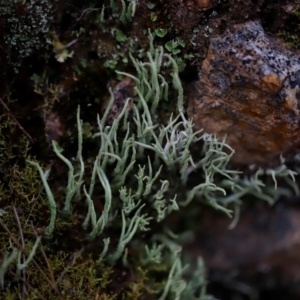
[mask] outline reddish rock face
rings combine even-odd
[[[222,36],[211,39],[210,45],[207,56],[202,65],[199,76],[199,81],[194,84],[193,91],[189,101],[188,114],[194,121],[196,128],[203,128],[207,132],[216,134],[220,139],[227,135],[227,143],[236,150],[232,162],[241,165],[255,164],[262,166],[272,165],[281,155],[285,156],[296,150],[300,143],[299,125],[300,117],[299,113],[300,103],[300,55],[279,45],[277,41],[268,37],[259,22],[249,22],[245,24],[236,25]]]

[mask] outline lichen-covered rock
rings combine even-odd
[[[300,133],[299,129],[300,117],[300,54],[287,49],[281,45],[273,38],[268,37],[259,23],[251,21],[245,24],[235,25],[231,30],[227,30],[224,35],[211,39],[207,56],[202,65],[199,76],[199,81],[194,84],[192,93],[189,101],[188,114],[194,121],[197,127],[214,134],[221,138],[227,135],[227,143],[235,149],[234,162],[241,165],[254,164],[265,166],[274,163],[280,155],[286,156],[294,151],[300,145]]]

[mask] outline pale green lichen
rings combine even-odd
[[[277,187],[277,178],[282,178],[294,186],[295,172],[287,168],[284,163],[277,169],[257,170],[248,177],[235,170],[228,169],[228,164],[234,151],[224,140],[219,140],[213,135],[194,130],[192,121],[187,119],[185,113],[183,92],[177,63],[169,54],[165,54],[162,47],[155,48],[153,43],[154,35],[150,33],[150,49],[144,62],[131,56],[132,65],[136,68],[136,76],[122,72],[116,73],[132,78],[136,85],[133,99],[126,99],[123,107],[110,126],[107,121],[114,102],[114,94],[110,89],[110,100],[105,111],[97,120],[98,129],[91,139],[98,142],[99,149],[97,154],[88,161],[84,160],[83,123],[80,117],[80,109],[77,110],[77,155],[74,160],[63,155],[58,143],[53,142],[53,149],[58,158],[67,166],[67,182],[62,199],[63,203],[55,199],[47,181],[47,175],[36,161],[29,159],[27,165],[35,167],[38,171],[44,186],[50,209],[50,222],[44,232],[48,234],[54,234],[60,221],[58,211],[62,205],[63,218],[71,218],[80,201],[85,204],[84,218],[79,219],[88,242],[103,241],[103,247],[98,252],[99,261],[108,265],[122,264],[133,269],[133,261],[146,268],[162,269],[160,275],[165,278],[158,282],[152,279],[151,292],[158,299],[196,299],[196,293],[200,292],[199,300],[209,299],[206,295],[205,267],[200,257],[194,275],[190,275],[190,281],[186,277],[189,267],[182,262],[180,234],[174,234],[167,226],[156,233],[151,231],[158,222],[163,222],[170,214],[198,201],[223,212],[233,218],[232,227],[237,223],[243,196],[250,195],[266,201],[271,204],[287,191]],[[0,270],[0,278],[3,286],[5,270],[13,265],[19,253],[14,251],[6,255]],[[175,97],[174,111],[162,119],[157,113],[161,104],[171,99]],[[95,288],[100,280],[96,272],[96,263],[87,260],[92,265],[89,270]],[[191,154],[193,146],[200,141],[202,145],[202,154],[195,157]],[[25,268],[29,267],[40,239],[39,237],[27,258]],[[173,86],[164,76],[166,68],[172,74]],[[100,194],[103,208],[99,211],[96,206],[96,197]],[[146,240],[140,238],[147,230],[150,237]],[[129,117],[130,106],[133,112],[133,121]],[[143,251],[135,250],[134,244],[139,246]],[[135,259],[130,254],[130,250],[137,254]],[[65,268],[61,276],[69,270]],[[88,165],[92,158],[92,166]]]
[[[133,63],[139,68],[138,76],[133,78],[137,81],[136,95],[133,101],[135,115],[134,120],[137,132],[132,132],[126,118],[126,113],[128,109],[129,98],[126,102],[121,112],[113,122],[111,126],[106,126],[106,119],[113,103],[113,96],[102,118],[98,118],[98,128],[99,132],[94,135],[94,139],[99,139],[100,145],[98,155],[95,160],[88,191],[85,186],[82,187],[87,203],[87,216],[82,224],[85,229],[92,225],[92,230],[88,235],[89,240],[93,240],[112,226],[111,220],[116,213],[121,215],[122,221],[120,237],[115,252],[109,249],[110,239],[104,239],[104,248],[98,256],[113,264],[123,255],[123,261],[127,263],[127,252],[126,248],[134,238],[138,231],[146,231],[150,229],[154,217],[159,223],[170,213],[179,209],[175,194],[172,198],[168,197],[170,186],[169,180],[162,178],[162,169],[179,170],[183,175],[187,170],[188,166],[193,163],[189,148],[194,143],[200,139],[199,132],[193,132],[191,122],[186,120],[183,113],[182,100],[182,95],[179,91],[178,106],[179,115],[173,119],[171,115],[168,123],[159,128],[155,126],[156,112],[159,103],[163,98],[168,96],[165,91],[166,82],[159,73],[161,61],[164,56],[162,48],[154,50],[152,55],[148,53],[149,63],[141,63],[133,59]],[[53,148],[58,157],[68,166],[68,182],[66,188],[65,206],[64,211],[70,212],[72,200],[77,192],[81,189],[85,165],[82,156],[82,123],[80,119],[78,110],[77,117],[78,139],[78,152],[76,161],[72,162],[62,155],[58,145],[53,142]],[[173,294],[178,300],[187,285],[181,278],[185,268],[181,270],[178,247],[177,255],[171,261],[169,277],[160,297],[165,300],[169,294]],[[104,209],[98,218],[93,199],[94,186],[100,182],[104,195]],[[157,263],[164,247],[162,244],[156,244],[152,250],[146,247],[146,256],[142,264]],[[139,164],[147,146],[146,142],[152,143],[149,149],[153,150],[156,154],[154,162],[148,156],[146,165]],[[43,172],[39,172],[47,192],[49,188]],[[123,129],[126,133],[120,146],[118,135]],[[112,164],[116,164],[114,172],[108,171]],[[48,192],[49,202],[53,201],[53,194]],[[129,177],[133,169],[137,172],[134,177]],[[40,169],[35,163],[29,161],[29,163]],[[173,76],[178,76],[176,67]],[[154,105],[149,99],[155,98]],[[182,88],[177,82],[177,90]],[[172,253],[172,249],[166,249],[165,251]],[[180,121],[181,116],[184,120]]]

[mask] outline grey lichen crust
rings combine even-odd
[[[53,4],[57,1],[41,0],[33,0],[29,1],[15,0],[0,0],[0,17],[2,21],[1,28],[1,34],[3,37],[4,42],[7,48],[8,60],[16,66],[21,59],[29,56],[36,50],[45,48],[47,45],[47,39],[46,35],[51,29],[53,25]]]

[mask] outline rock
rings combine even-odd
[[[228,229],[232,220],[222,216],[216,218],[208,215],[204,216],[203,227],[197,232],[195,244],[188,245],[187,248],[192,249],[203,257],[208,267],[212,269],[227,271],[239,267],[254,266],[255,264],[268,263],[273,266],[284,268],[284,257],[283,253],[288,253],[300,248],[300,236],[299,232],[300,226],[300,209],[284,208],[280,208],[276,210],[271,208],[249,210],[241,214],[241,218],[237,226],[231,230]],[[296,272],[296,277],[300,280],[300,273]],[[300,255],[299,251],[296,259],[300,261]],[[286,262],[289,258],[289,254],[285,256]],[[274,256],[278,258],[276,261],[273,260]],[[292,270],[286,270],[287,273]]]
[[[299,125],[300,91],[300,55],[282,45],[274,38],[268,37],[259,22],[250,21],[244,24],[235,25],[231,30],[227,30],[223,35],[211,39],[207,57],[203,62],[199,74],[199,81],[193,84],[193,90],[189,98],[188,115],[194,120],[196,129],[203,128],[207,132],[215,134],[220,138],[227,136],[226,142],[236,151],[231,161],[238,165],[245,165],[254,164],[262,166],[272,165],[281,155],[286,156],[294,152],[300,143]]]
[[[300,237],[299,233],[300,227],[300,210],[296,207],[285,207],[279,204],[276,209],[272,208],[256,209],[248,209],[241,214],[241,218],[237,226],[231,230],[227,230],[231,221],[224,216],[218,217],[206,214],[202,221],[203,225],[195,236],[195,240],[184,247],[195,259],[199,256],[203,257],[206,267],[211,271],[211,275],[216,274],[223,275],[228,281],[230,272],[236,273],[236,282],[240,281],[244,283],[253,285],[257,288],[266,288],[272,281],[276,282],[279,274],[280,283],[284,289],[292,291],[299,296],[295,299],[300,299],[300,290],[299,286],[300,278],[299,268],[300,262]],[[215,279],[211,276],[210,280]],[[276,286],[271,287],[275,290]]]
[[[113,91],[114,101],[110,111],[107,117],[106,124],[108,125],[112,125],[113,121],[120,115],[128,98],[132,98],[134,91],[133,93],[134,84],[135,86],[133,79],[132,79],[128,77],[124,77],[121,81],[114,86]],[[130,101],[128,105],[127,112],[128,110],[128,116],[126,116],[130,119],[132,118],[133,108],[132,101]],[[110,99],[106,99],[108,100],[103,104],[101,110],[103,115],[105,112],[109,103]]]
[[[63,137],[65,133],[65,126],[62,121],[61,117],[55,112],[51,112],[47,114],[46,113],[44,119],[45,119],[46,139],[47,143],[51,144],[52,140],[56,141],[60,141]]]

